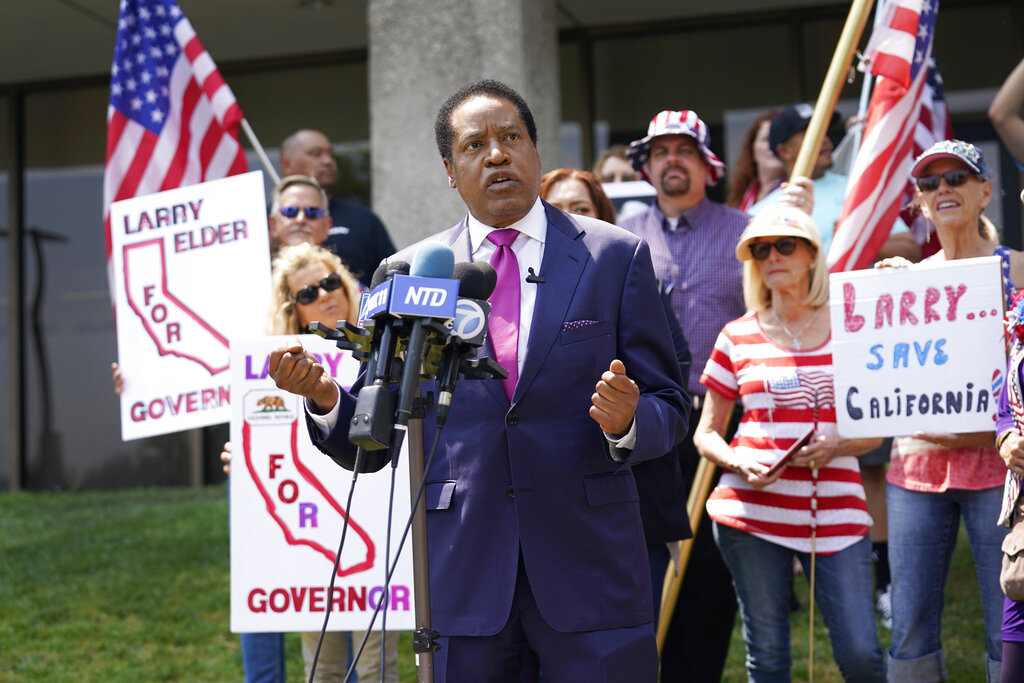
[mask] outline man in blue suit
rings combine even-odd
[[[427,476],[427,511],[432,623],[444,636],[434,662],[436,681],[535,681],[539,667],[548,683],[656,681],[658,668],[651,604],[650,572],[631,464],[663,455],[686,434],[688,413],[681,380],[646,243],[626,231],[594,219],[564,214],[539,199],[541,168],[532,113],[517,92],[496,81],[483,81],[463,87],[441,107],[434,130],[451,186],[459,192],[470,212],[458,225],[431,238],[451,246],[457,261],[489,260],[499,248],[487,238],[491,232],[519,231],[511,245],[518,268],[519,306],[514,357],[502,362],[519,376],[507,389],[501,380],[462,380],[455,390],[437,457]],[[332,383],[309,353],[295,346],[273,353],[269,369],[279,387],[306,396],[313,439],[321,449],[342,459],[354,457],[346,432],[355,398]],[[434,426],[429,411],[424,423],[424,442],[432,443]],[[508,338],[492,329],[488,345],[507,346]],[[416,245],[396,256],[409,261]]]

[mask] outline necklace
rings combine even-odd
[[[792,333],[777,314],[774,308],[771,309],[773,317],[785,333],[789,336],[793,343],[793,347],[797,350],[802,350],[802,343],[798,336],[806,331],[816,318],[822,307],[818,307],[813,314],[799,331],[797,334]]]

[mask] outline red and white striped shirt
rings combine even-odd
[[[764,333],[755,314],[750,313],[724,326],[699,382],[730,401],[740,400],[744,411],[731,447],[739,454],[766,465],[775,462],[816,421],[818,434],[837,434],[831,347],[831,339],[816,348],[799,351],[779,346]],[[778,481],[757,491],[738,474],[726,471],[707,502],[708,515],[715,521],[799,552],[811,552],[812,518],[816,518],[815,552],[832,555],[867,536],[872,521],[867,511],[857,457],[836,457],[813,478],[811,468],[791,465],[784,468]]]

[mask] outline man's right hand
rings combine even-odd
[[[303,348],[297,340],[288,346],[275,349],[269,356],[269,373],[279,389],[308,398],[314,405],[317,413],[327,414],[339,400],[339,391],[337,386],[314,356]]]

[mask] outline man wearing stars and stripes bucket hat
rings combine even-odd
[[[693,395],[690,435],[698,420],[705,389],[698,381],[723,325],[744,314],[740,264],[734,254],[735,245],[749,218],[746,214],[710,200],[705,192],[725,175],[726,166],[710,148],[710,129],[693,110],[665,110],[650,119],[647,135],[629,145],[628,155],[634,167],[656,190],[655,202],[646,211],[621,221],[620,226],[644,238],[650,245],[655,271],[694,355],[687,382]],[[661,681],[719,681],[724,664],[737,607],[729,573],[714,543],[709,522],[704,515],[688,564],[662,655]],[[663,506],[684,506],[700,459],[689,435],[678,447],[684,488],[678,500],[659,501]],[[670,557],[662,543],[648,546],[653,574],[664,576]]]

